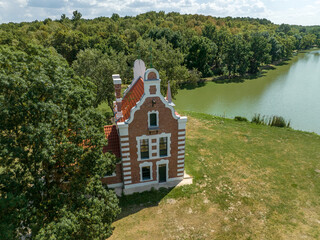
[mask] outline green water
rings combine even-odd
[[[288,64],[276,67],[276,69],[265,71],[261,77],[241,83],[217,84],[209,81],[205,86],[190,90],[183,89],[179,91],[175,101],[177,109],[187,110],[207,113],[220,116],[231,118],[235,116],[242,116],[246,117],[250,120],[255,113],[268,116],[276,115],[284,117],[286,120],[290,120],[292,128],[306,131],[315,132],[320,135],[320,50],[305,53],[301,53],[294,57]]]

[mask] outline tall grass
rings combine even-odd
[[[261,116],[260,114],[255,114],[250,122],[262,125],[266,125],[278,127],[283,127],[290,128],[290,121],[286,121],[283,117],[279,116],[273,116],[269,117],[265,116]]]

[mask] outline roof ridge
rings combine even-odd
[[[138,81],[141,77],[142,78],[141,76],[136,79],[134,81],[134,78],[131,84],[130,84],[124,92],[123,95],[123,99],[126,95],[131,89]]]

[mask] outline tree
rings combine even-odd
[[[271,48],[271,46],[269,42],[268,44],[268,39],[264,37],[261,33],[255,33],[251,35],[250,45],[251,55],[249,61],[250,63],[249,68],[249,72],[251,73],[255,73],[259,72],[259,67],[264,63],[269,63],[271,59],[271,56],[269,55]]]
[[[227,66],[228,72],[229,70],[229,78],[232,72],[234,76],[237,72],[241,75],[245,74],[247,70],[249,63],[248,65],[249,53],[249,49],[246,43],[241,35],[237,35],[230,38],[229,39],[225,44],[224,53],[225,51],[225,56],[224,61]]]
[[[80,51],[77,57],[72,66],[76,74],[83,77],[89,77],[91,81],[95,86],[95,98],[93,106],[96,107],[103,102],[107,101],[110,108],[113,109],[114,91],[114,87],[112,78],[112,74],[119,73],[123,77],[125,74],[127,66],[126,58],[123,52],[117,53],[111,48],[107,53],[103,54],[100,50],[94,49],[87,49],[83,51]]]
[[[87,38],[82,32],[76,31],[71,31],[61,30],[54,33],[51,40],[51,46],[52,46],[69,62],[70,66],[72,63],[76,58],[76,56],[80,50],[82,50],[88,47],[89,43]]]
[[[76,10],[77,11],[73,11],[72,21],[79,21],[81,19],[82,15],[81,13]]]
[[[215,56],[217,52],[217,47],[214,42],[205,37],[200,37],[194,36],[191,41],[189,51],[187,56],[186,59],[187,66],[189,69],[196,68],[201,72],[204,77],[207,77],[212,75],[211,69],[213,62]]]
[[[27,45],[23,51],[7,46],[0,46],[0,202],[0,239],[18,239],[20,235],[24,235],[31,232],[33,239],[104,239],[112,234],[111,223],[119,212],[118,201],[113,191],[104,188],[100,180],[102,176],[113,171],[116,159],[110,153],[102,154],[102,147],[106,144],[104,139],[103,124],[106,119],[91,106],[94,99],[93,92],[94,86],[86,79],[75,77],[73,71],[68,66],[67,62],[52,49],[48,49]]]

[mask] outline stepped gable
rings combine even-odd
[[[121,156],[120,151],[120,147],[118,131],[117,130],[116,125],[106,125],[108,126],[104,126],[104,130],[106,138],[108,141],[108,145],[103,147],[103,152],[110,152],[114,154],[117,158],[120,158]]]
[[[142,78],[140,77],[137,81],[133,82],[131,86],[129,86],[127,91],[125,92],[125,96],[123,97],[121,110],[122,110],[123,117],[119,119],[118,123],[119,122],[123,122],[129,118],[130,116],[130,112],[131,110],[141,98],[144,93],[144,83]]]

